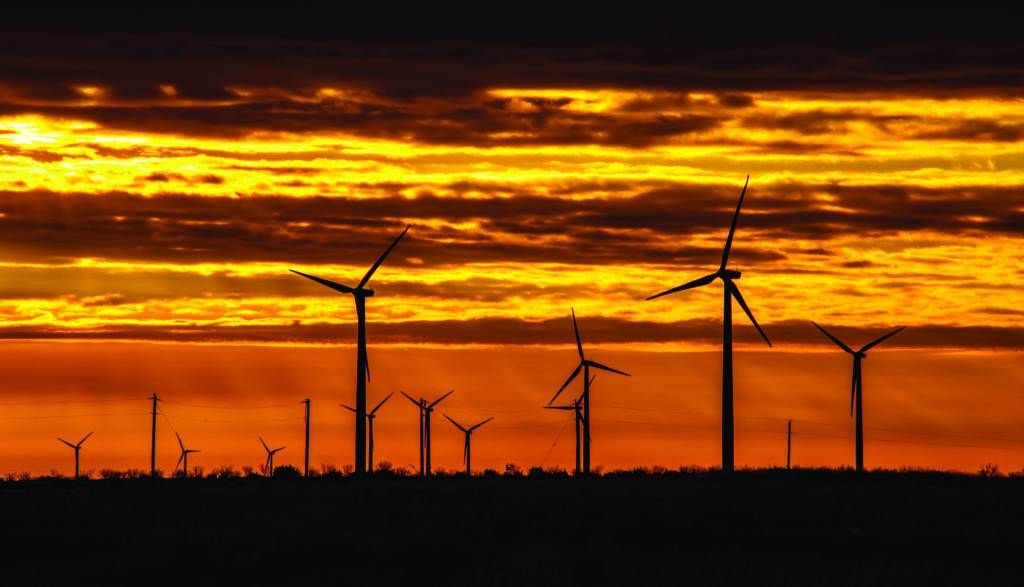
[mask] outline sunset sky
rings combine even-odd
[[[604,467],[717,465],[719,456],[721,285],[645,303],[645,297],[714,271],[744,177],[751,179],[732,254],[745,298],[776,347],[768,349],[736,314],[737,466],[783,465],[786,419],[794,420],[794,463],[809,466],[849,466],[854,458],[848,396],[851,360],[810,325],[813,319],[856,347],[899,325],[909,328],[873,351],[863,366],[867,467],[929,467],[974,471],[989,461],[1008,471],[1024,468],[1024,297],[1024,99],[1024,45],[999,38],[956,37],[936,28],[903,36],[896,25],[864,40],[828,39],[826,33],[773,37],[748,23],[733,39],[724,24],[671,14],[642,30],[585,19],[568,37],[539,26],[527,37],[501,32],[417,32],[412,17],[379,36],[321,25],[308,34],[256,25],[185,33],[173,26],[40,36],[30,30],[8,30],[0,44],[0,318],[0,472],[68,472],[73,456],[55,437],[77,439],[95,429],[83,452],[83,469],[148,467],[149,393],[165,397],[159,427],[159,467],[170,471],[177,456],[172,429],[201,451],[189,461],[204,468],[254,466],[264,459],[256,435],[287,447],[277,463],[302,463],[302,398],[313,398],[313,465],[352,463],[352,416],[336,404],[353,402],[355,316],[352,301],[287,272],[293,268],[353,285],[406,224],[412,229],[370,283],[377,295],[368,301],[372,405],[392,391],[433,398],[454,387],[434,420],[434,467],[460,468],[462,436],[440,413],[468,425],[495,415],[473,438],[474,467],[572,466],[572,425],[565,413],[540,410],[576,364],[569,310],[574,307],[591,356],[634,376],[599,375],[594,387],[593,463]],[[407,467],[416,462],[416,409],[394,396],[377,418],[377,458]]]

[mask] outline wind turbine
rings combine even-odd
[[[368,446],[368,471],[373,473],[374,437],[374,432],[373,423],[377,411],[394,393],[390,393],[382,400],[369,412],[366,415],[368,427],[368,435],[369,439]],[[349,406],[344,404],[338,404],[354,413],[358,413],[355,408]]]
[[[273,460],[276,453],[287,447],[283,446],[272,450],[269,447],[261,437],[259,437],[260,442],[267,453],[267,460],[265,464],[266,472],[268,477],[273,477],[274,467]]]
[[[736,227],[749,179],[748,175],[739,199],[723,251],[720,266],[716,272],[652,296],[646,299],[651,300],[670,294],[711,284],[716,279],[721,279],[724,287],[723,334],[722,407],[722,471],[733,472],[734,466],[733,376],[732,361],[732,301],[734,297],[770,348],[772,344],[757,322],[734,281],[741,277],[741,272],[727,268],[727,264]]]
[[[446,414],[444,414],[444,417],[461,430],[465,434],[464,449],[464,460],[466,468],[465,473],[467,477],[471,476],[471,434],[477,429],[493,419],[493,417],[488,418],[467,429],[462,426]]]
[[[590,374],[590,367],[628,376],[629,374],[585,358],[574,310],[572,309],[572,320],[580,362],[549,402],[549,407],[562,392],[582,371],[584,375],[584,390],[582,395],[583,411],[583,474],[590,474],[590,385],[592,381]]]
[[[94,433],[90,432],[76,444],[73,444],[61,438],[57,439],[74,450],[75,463],[75,471],[74,478],[79,480],[79,458],[80,450],[85,441]]]
[[[403,391],[400,393],[420,409],[420,438],[421,476],[429,476],[431,473],[431,448],[430,417],[433,410],[437,404],[454,392],[454,389],[446,393],[431,403],[422,398],[418,400],[414,399]]]
[[[176,463],[175,472],[180,464],[184,463],[183,471],[185,479],[188,477],[188,469],[187,464],[188,454],[200,452],[198,449],[186,449],[180,436],[177,432],[175,432],[181,452],[178,462]]]
[[[366,298],[374,296],[374,291],[365,287],[375,272],[406,233],[411,226],[407,226],[370,268],[355,288],[322,278],[291,270],[294,273],[342,293],[351,294],[355,302],[358,325],[357,330],[356,390],[355,463],[355,470],[357,474],[366,472],[367,447],[366,442],[367,433],[366,426],[366,382],[369,378],[369,369],[366,342],[366,325],[365,306]]]
[[[582,396],[573,400],[572,404],[563,406],[545,406],[545,409],[560,410],[571,410],[574,412],[575,428],[575,466],[574,473],[578,476],[581,472],[581,439],[580,435],[583,418],[582,408],[583,410]],[[592,385],[596,375],[590,378],[590,384]]]
[[[851,388],[851,418],[856,413],[855,426],[855,460],[857,472],[863,471],[863,420],[862,397],[862,360],[866,358],[866,352],[883,341],[903,330],[905,326],[896,329],[874,340],[855,351],[841,341],[817,323],[811,323],[842,349],[853,356],[853,370]]]

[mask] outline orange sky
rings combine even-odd
[[[855,62],[824,54],[813,77],[780,54],[750,65],[712,58],[647,61],[623,49],[620,62],[535,48],[529,66],[499,51],[468,61],[403,46],[382,55],[360,46],[324,62],[286,43],[263,46],[273,60],[244,51],[254,41],[241,37],[196,44],[149,64],[95,39],[67,38],[43,47],[13,43],[5,53],[16,66],[0,70],[0,426],[0,472],[66,470],[71,452],[52,438],[96,432],[82,455],[85,469],[146,467],[146,402],[52,403],[163,394],[171,424],[202,452],[191,461],[206,468],[260,462],[257,433],[289,446],[278,462],[300,462],[301,420],[237,423],[298,417],[302,397],[314,398],[314,464],[351,462],[350,416],[335,404],[352,401],[353,302],[287,273],[289,267],[353,284],[404,224],[413,228],[371,283],[378,294],[368,304],[371,366],[370,402],[398,389],[432,396],[454,387],[450,416],[467,420],[497,417],[474,437],[474,465],[571,465],[572,438],[561,414],[539,410],[573,367],[568,311],[575,306],[588,347],[634,378],[600,377],[595,389],[594,460],[601,466],[716,464],[718,456],[719,286],[647,303],[642,298],[713,271],[744,175],[752,178],[732,254],[745,297],[777,347],[764,351],[737,313],[737,464],[764,467],[783,462],[785,418],[796,420],[795,462],[834,467],[850,463],[849,360],[808,324],[826,324],[853,346],[900,324],[908,329],[873,352],[864,367],[868,466],[920,466],[974,470],[989,460],[1011,470],[1024,467],[1024,433],[1020,433],[1021,252],[1024,221],[1024,110],[1019,95],[1000,84],[998,64],[971,77],[954,67],[917,72],[879,53]],[[415,411],[394,398],[377,421],[378,457],[400,464],[415,462]],[[436,465],[455,469],[461,456],[461,436],[438,414],[435,438]],[[162,426],[161,467],[174,465],[173,434]],[[173,404],[257,406],[293,402],[294,408],[219,410]],[[168,40],[138,36],[123,40],[152,50]]]

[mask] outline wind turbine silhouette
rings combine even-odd
[[[272,450],[269,447],[261,437],[259,437],[260,442],[267,453],[267,460],[265,464],[266,473],[268,477],[273,477],[274,467],[273,460],[276,453],[286,448],[286,445]]]
[[[723,336],[722,407],[722,471],[731,473],[734,469],[733,379],[732,358],[732,301],[734,297],[769,347],[773,345],[757,322],[734,281],[741,277],[741,272],[727,268],[727,264],[736,227],[749,179],[748,175],[739,199],[724,248],[719,269],[714,273],[646,298],[650,300],[678,292],[711,284],[716,279],[721,279],[724,287]]]
[[[188,454],[200,452],[198,449],[186,449],[180,436],[176,431],[175,433],[181,450],[181,454],[175,467],[175,471],[177,470],[178,466],[184,463],[183,472],[186,479],[188,476],[188,469],[187,464]]]
[[[842,349],[853,356],[853,370],[851,388],[851,417],[855,415],[855,462],[857,472],[863,471],[863,418],[862,395],[862,360],[866,358],[866,352],[883,341],[903,330],[905,326],[900,327],[872,341],[855,351],[841,341],[817,323],[811,323]]]
[[[578,398],[574,399],[570,405],[558,406],[544,406],[545,409],[560,410],[571,410],[574,412],[575,429],[575,465],[574,474],[581,474],[581,439],[580,435],[583,418],[582,408],[583,410],[582,395]],[[590,381],[591,386],[597,375],[592,375]]]
[[[433,410],[437,404],[454,392],[454,389],[446,393],[431,403],[428,404],[426,400],[422,398],[417,401],[403,391],[400,393],[420,409],[420,464],[421,476],[429,476],[431,473],[431,446],[430,417]]]
[[[590,385],[592,381],[590,374],[590,367],[628,376],[629,374],[585,358],[574,310],[571,308],[573,325],[580,361],[572,373],[555,394],[549,402],[549,407],[562,392],[582,371],[584,375],[584,390],[582,395],[583,411],[583,474],[590,474]]]
[[[292,272],[339,292],[353,295],[355,303],[358,324],[357,331],[356,390],[355,463],[355,473],[364,473],[366,469],[367,446],[366,412],[366,382],[369,378],[369,369],[366,342],[366,325],[365,306],[366,298],[374,296],[374,291],[365,287],[374,273],[411,227],[407,226],[370,268],[355,288],[332,281],[293,270]]]
[[[58,440],[70,447],[74,450],[75,466],[75,472],[74,476],[75,480],[79,480],[79,456],[80,450],[85,441],[94,433],[90,432],[76,444],[73,444],[63,439],[58,437]]]
[[[464,449],[464,460],[466,468],[465,473],[467,477],[471,476],[471,436],[474,431],[493,419],[493,417],[488,418],[467,429],[462,426],[446,414],[443,415],[445,417],[465,434]]]
[[[369,412],[366,415],[368,426],[368,435],[369,439],[368,446],[368,471],[373,473],[374,453],[374,432],[373,423],[377,411],[394,393],[390,393],[382,400]],[[342,407],[358,414],[357,409],[344,404],[338,404]]]

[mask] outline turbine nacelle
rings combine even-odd
[[[741,278],[741,272],[734,270],[725,268],[718,271],[718,276],[725,279],[735,280]]]

